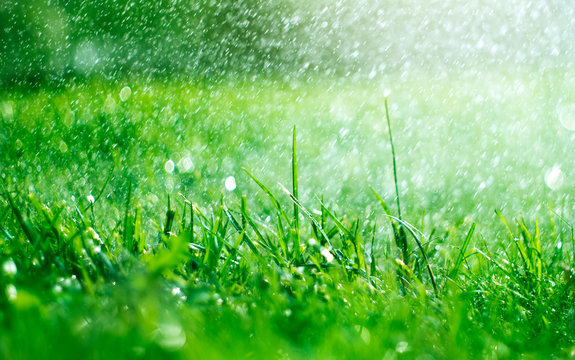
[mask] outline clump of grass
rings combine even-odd
[[[396,217],[379,194],[373,191],[387,221],[377,221],[372,212],[353,217],[317,197],[313,206],[300,196],[295,126],[292,133],[291,191],[282,185],[279,196],[248,169],[244,170],[271,204],[271,210],[264,211],[250,203],[261,194],[240,195],[238,203],[223,197],[206,207],[183,196],[166,198],[165,207],[154,216],[144,216],[131,181],[123,203],[124,209],[116,218],[106,211],[99,195],[86,208],[74,201],[49,204],[37,196],[17,190],[23,187],[6,177],[0,196],[0,357],[8,359],[37,359],[52,356],[46,349],[60,347],[59,357],[187,358],[272,357],[306,358],[351,357],[367,359],[405,357],[459,358],[568,356],[572,350],[575,319],[573,283],[570,276],[575,258],[566,246],[571,233],[541,227],[537,220],[531,231],[526,220],[518,219],[516,231],[499,215],[509,234],[488,247],[474,225],[459,226],[443,237],[416,228],[401,211],[395,151],[386,100],[386,117],[392,149],[397,210]],[[415,251],[407,245],[413,237]]]

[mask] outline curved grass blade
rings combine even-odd
[[[394,239],[396,243],[402,254],[403,261],[408,264],[409,262],[409,248],[407,242],[407,237],[403,228],[398,226],[393,220],[394,216],[392,215],[390,210],[388,206],[381,196],[377,192],[374,188],[370,186],[370,188],[380,204],[384,212],[388,217],[390,221],[394,235]]]
[[[399,222],[402,226],[406,228],[408,232],[412,235],[425,261],[428,272],[436,295],[439,293],[435,277],[428,258],[420,238],[416,233],[418,230],[410,224],[405,221],[393,216],[387,215],[388,216]]]
[[[449,277],[453,279],[457,276],[459,269],[465,258],[465,254],[467,250],[469,244],[474,233],[476,226],[475,222],[471,226],[470,230],[468,232],[463,244],[462,248],[461,248],[455,263],[452,269],[449,274]]]
[[[313,216],[294,196],[290,191],[281,184],[279,184],[282,189],[299,208],[306,217],[310,219],[310,220],[318,229],[318,230],[332,249],[335,249],[329,238],[325,232],[317,221]],[[342,262],[341,256],[336,250],[332,252],[338,260],[338,261]]]
[[[246,169],[244,168],[244,172],[261,188],[268,197],[274,206],[280,213],[282,217],[286,222],[286,223],[291,225],[291,222],[287,216],[287,215],[281,206],[279,202],[267,187],[262,183],[253,175]]]

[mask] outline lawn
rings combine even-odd
[[[214,358],[278,359],[339,358],[375,359],[512,358],[567,358],[575,356],[574,253],[572,190],[575,159],[571,150],[575,136],[569,129],[570,104],[575,103],[575,79],[552,69],[535,74],[531,69],[500,69],[482,73],[460,72],[431,79],[421,72],[369,80],[267,79],[224,81],[119,79],[113,82],[96,79],[70,81],[59,87],[3,90],[0,94],[0,345],[1,359]],[[402,215],[398,211],[384,97],[388,98]]]

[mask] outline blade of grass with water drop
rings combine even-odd
[[[325,232],[320,226],[320,225],[317,221],[313,216],[310,211],[305,208],[299,201],[299,200],[295,198],[291,192],[281,184],[279,184],[282,189],[299,208],[306,217],[317,227],[324,238],[331,248],[334,249],[334,247],[329,238]],[[341,256],[336,252],[334,252],[337,259],[341,261]]]

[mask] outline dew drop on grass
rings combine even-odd
[[[226,190],[231,191],[235,190],[236,188],[236,181],[234,177],[232,176],[230,176],[225,179],[225,183],[224,183]]]
[[[546,172],[545,177],[545,182],[548,187],[552,190],[555,190],[559,189],[562,185],[564,181],[564,175],[559,166],[558,165],[554,165],[551,169]]]

